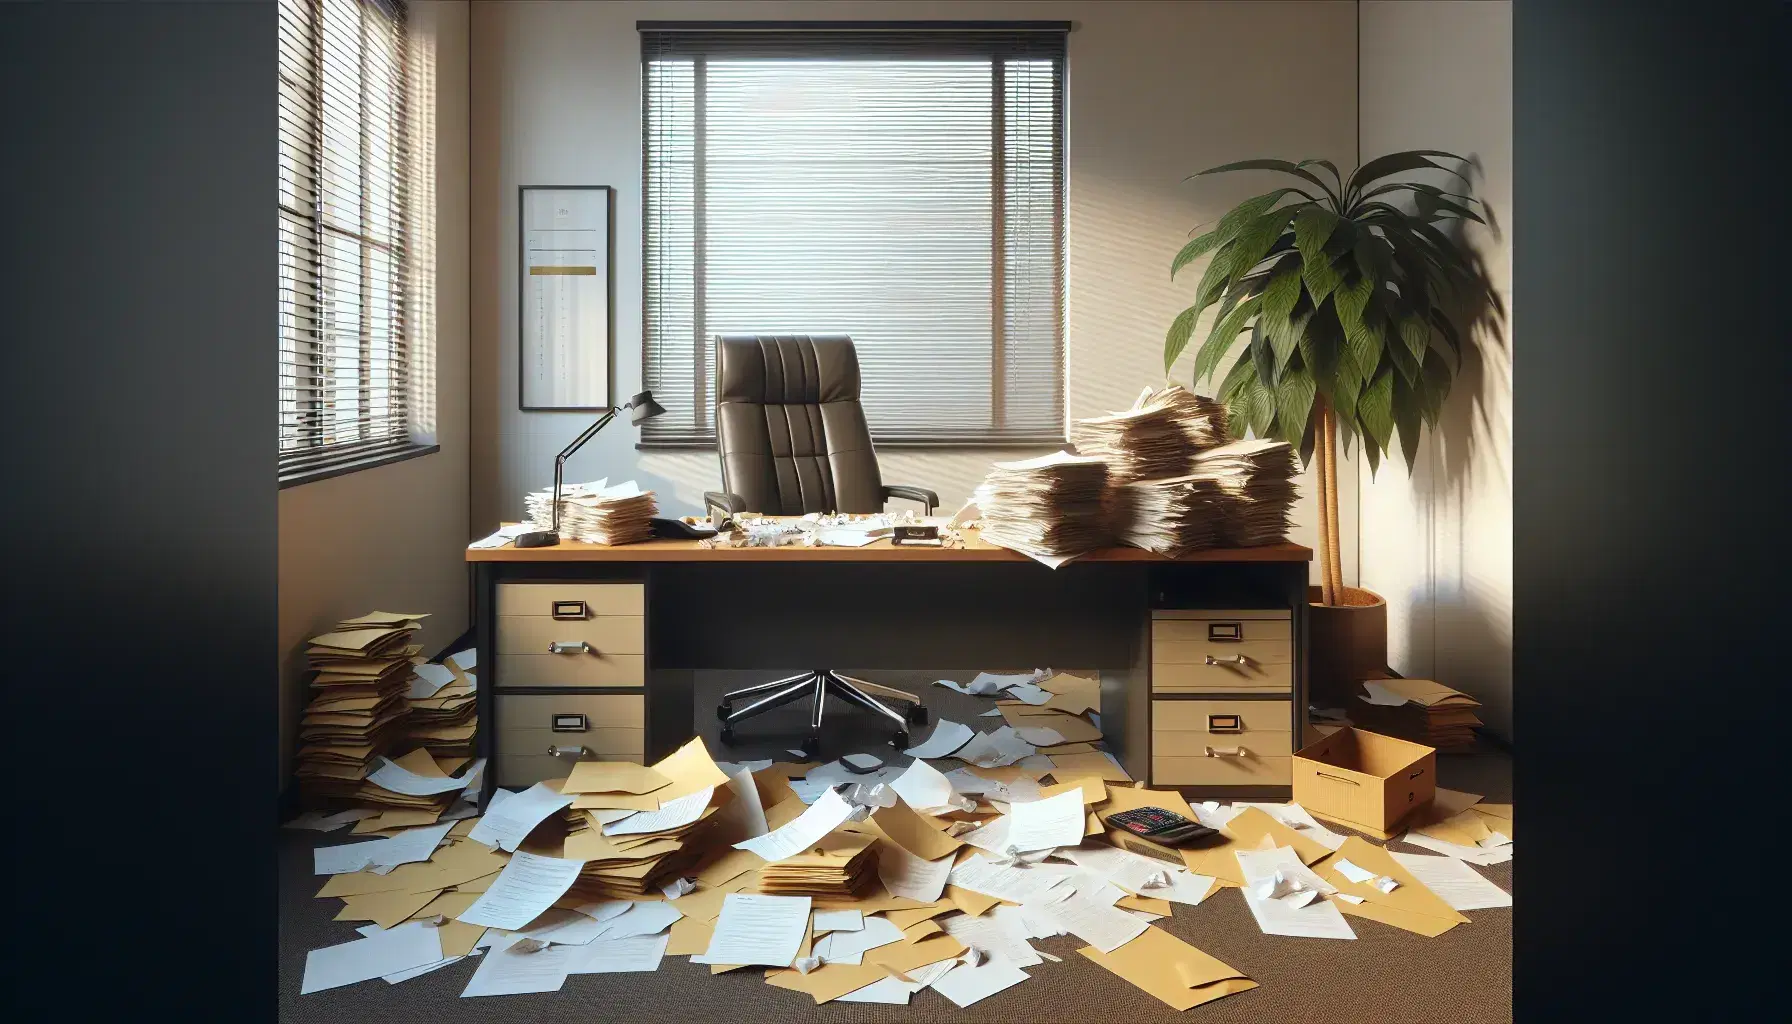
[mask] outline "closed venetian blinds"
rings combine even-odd
[[[846,31],[836,29],[643,27],[644,223],[644,366],[647,383],[669,414],[643,425],[645,444],[713,444],[713,335],[732,333],[846,333],[854,339],[862,369],[864,407],[877,442],[925,444],[1051,443],[1063,441],[1064,27]]]
[[[279,9],[279,462],[283,483],[410,449],[424,413],[412,383],[413,345],[417,336],[411,259],[417,223],[413,219],[410,118],[415,84],[407,52],[404,7],[392,0],[280,0]]]

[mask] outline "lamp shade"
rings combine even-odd
[[[631,424],[638,425],[649,419],[662,415],[666,411],[653,397],[651,391],[643,391],[634,395],[624,406],[631,411]]]

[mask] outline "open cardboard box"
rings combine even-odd
[[[1389,833],[1394,825],[1432,802],[1436,788],[1436,751],[1432,747],[1346,726],[1301,749],[1292,757],[1293,800],[1316,815],[1373,833]]]

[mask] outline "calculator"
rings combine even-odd
[[[1109,816],[1105,819],[1106,823],[1137,836],[1168,846],[1178,846],[1217,834],[1216,830],[1160,807],[1150,806],[1123,811]]]

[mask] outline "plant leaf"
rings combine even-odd
[[[1408,350],[1416,361],[1422,362],[1429,344],[1430,329],[1424,318],[1414,313],[1405,313],[1399,320],[1399,333]]]
[[[1431,168],[1443,170],[1465,181],[1469,180],[1460,173],[1428,159],[1433,156],[1441,157],[1466,163],[1463,157],[1442,151],[1424,150],[1415,150],[1392,153],[1373,159],[1359,167],[1351,176],[1345,189],[1349,193],[1359,193],[1367,183],[1393,174],[1425,168]]]
[[[1356,404],[1356,418],[1364,431],[1367,441],[1366,448],[1378,448],[1385,451],[1394,429],[1393,412],[1393,372],[1384,366],[1363,390]]]
[[[1300,165],[1290,161],[1274,159],[1252,159],[1230,163],[1198,172],[1190,177],[1202,176],[1239,170],[1266,170],[1279,171],[1300,177],[1316,185],[1327,195],[1333,195],[1332,190],[1319,178]]]
[[[1316,159],[1301,160],[1297,166],[1303,167],[1314,166],[1321,166],[1330,172],[1334,178],[1341,192],[1343,184],[1343,178],[1334,164],[1330,160]]]
[[[1234,243],[1235,249],[1230,271],[1231,283],[1235,284],[1269,254],[1291,219],[1303,207],[1291,206],[1276,209],[1262,215],[1242,230]]]
[[[1260,438],[1266,438],[1274,424],[1276,409],[1275,396],[1261,380],[1253,377],[1244,386],[1250,401],[1250,425],[1253,434]]]
[[[1342,282],[1343,277],[1336,268],[1329,254],[1322,251],[1317,259],[1306,261],[1303,266],[1302,279],[1312,300],[1316,304],[1322,303]]]
[[[1182,247],[1173,259],[1170,277],[1174,280],[1176,274],[1188,264],[1203,255],[1215,249],[1225,240],[1219,230],[1215,229],[1196,238]]]
[[[1300,257],[1286,257],[1277,263],[1262,293],[1262,309],[1265,319],[1272,321],[1282,321],[1288,318],[1301,294]]]
[[[1418,390],[1395,377],[1393,399],[1393,414],[1401,448],[1410,474],[1416,465],[1421,433],[1421,400]]]
[[[1298,444],[1306,430],[1314,402],[1316,391],[1314,380],[1305,367],[1297,367],[1289,370],[1276,385],[1277,425],[1283,440]]]
[[[1216,393],[1217,397],[1224,401],[1228,401],[1236,397],[1250,379],[1255,376],[1248,351],[1240,354],[1222,381]]]
[[[1173,321],[1166,335],[1164,351],[1165,372],[1168,373],[1187,345],[1198,315],[1197,307],[1191,306],[1180,313]]]
[[[1308,326],[1313,316],[1313,310],[1308,308],[1294,316],[1280,320],[1268,320],[1265,329],[1274,356],[1278,375],[1298,346],[1308,344]],[[1309,359],[1310,369],[1317,369],[1316,360]]]
[[[1251,332],[1250,351],[1257,377],[1266,387],[1273,387],[1277,379],[1277,365],[1272,348],[1262,329],[1262,320],[1253,325]]]
[[[1217,251],[1209,262],[1197,287],[1195,306],[1197,316],[1220,297],[1221,291],[1228,282],[1233,259],[1237,249],[1237,241],[1226,243]]]
[[[1192,380],[1197,383],[1211,376],[1248,320],[1260,310],[1261,298],[1253,296],[1240,302],[1214,326],[1196,356]]]
[[[1315,205],[1301,208],[1294,221],[1295,244],[1305,262],[1312,263],[1322,259],[1325,245],[1339,224],[1341,218],[1320,206]]]

